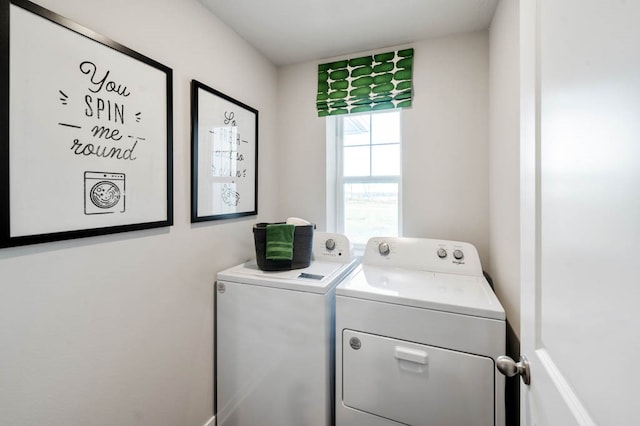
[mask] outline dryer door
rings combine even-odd
[[[467,425],[482,426],[494,426],[494,361],[490,358],[344,329],[342,338],[343,366],[343,402],[346,406],[398,422],[415,426]]]

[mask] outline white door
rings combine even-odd
[[[640,0],[521,0],[521,122],[522,330],[522,352],[531,363],[531,385],[521,387],[521,424],[542,426],[597,425],[610,426],[640,424],[636,389],[640,378],[637,362],[640,344]]]

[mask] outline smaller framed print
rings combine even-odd
[[[191,89],[192,134],[191,181],[191,222],[197,222],[257,215],[258,121],[258,114],[257,110],[195,80],[192,80]]]
[[[169,226],[173,224],[172,199],[172,69],[37,5],[26,0],[0,0],[0,118],[0,248]]]

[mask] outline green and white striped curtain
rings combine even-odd
[[[318,65],[318,88],[316,102],[319,117],[334,115],[407,107],[411,106],[412,100],[412,77],[413,49],[401,50],[326,63]]]

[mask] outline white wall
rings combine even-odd
[[[195,0],[37,0],[37,3],[160,62],[174,69],[174,227],[0,250],[0,425],[16,425],[201,426],[213,416],[213,282],[217,271],[254,256],[251,229],[256,220],[274,220],[278,195],[275,167],[276,121],[276,69]],[[189,82],[194,78],[260,110],[259,217],[194,225],[189,224],[190,122]]]
[[[488,264],[489,203],[488,150],[488,54],[489,48],[488,33],[483,31],[416,43],[414,70],[415,88],[414,106],[403,113],[403,223],[405,236],[438,238],[471,242],[478,248],[484,267]]]
[[[488,269],[493,278],[496,292],[505,308],[509,322],[515,333],[519,336],[520,324],[520,197],[519,180],[520,144],[519,49],[519,0],[500,0],[492,21],[490,31],[490,104],[489,127],[490,142],[489,153],[490,187],[490,257]]]
[[[405,236],[443,238],[470,241],[478,247],[484,264],[488,262],[489,203],[488,174],[488,33],[484,31],[418,42],[411,45],[415,49],[414,68],[415,97],[413,107],[403,111],[403,223]],[[325,177],[326,163],[325,120],[316,116],[315,97],[317,85],[317,65],[321,60],[279,68],[279,142],[281,147],[279,188],[281,192],[279,210],[282,216],[298,215],[313,220],[322,230],[326,222]]]
[[[317,117],[315,99],[317,88],[317,62],[308,62],[278,68],[278,140],[280,156],[275,166],[279,171],[279,211],[282,218],[293,216],[305,218],[316,224],[319,230],[326,230],[326,209],[325,202],[326,180],[326,150],[325,119]]]

